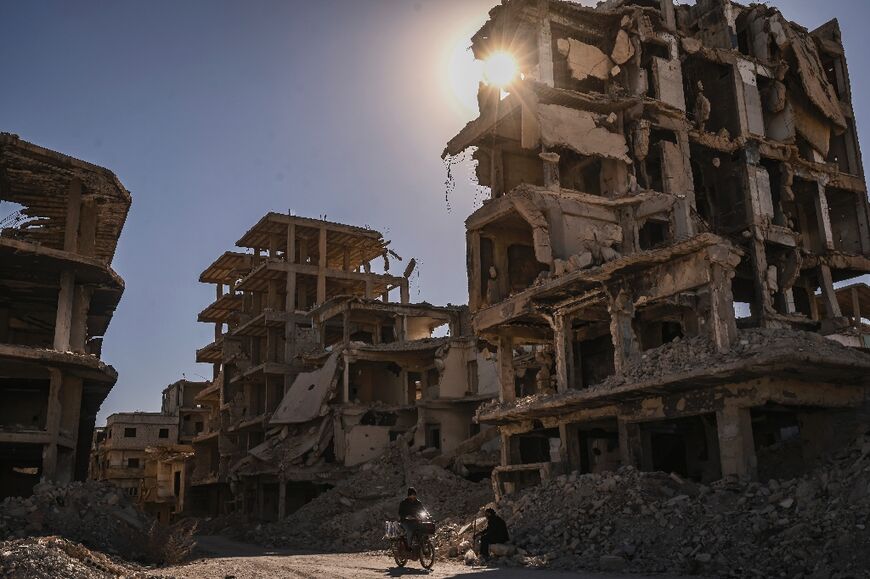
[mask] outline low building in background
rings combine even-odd
[[[170,523],[175,515],[183,512],[185,508],[185,499],[189,473],[192,467],[193,448],[189,445],[175,445],[171,446],[149,446],[145,448],[145,466],[139,500],[145,511],[155,515],[159,522],[166,524]]]
[[[91,480],[99,480],[109,482],[124,490],[130,496],[140,497],[146,469],[146,462],[149,456],[146,452],[147,447],[177,444],[178,436],[177,417],[160,413],[133,412],[110,414],[93,451],[90,476]]]

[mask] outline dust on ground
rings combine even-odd
[[[434,579],[445,578],[460,578],[480,575],[488,579],[569,579],[642,579],[646,577],[655,577],[659,579],[676,579],[662,575],[631,575],[565,572],[516,568],[491,568],[479,566],[472,567],[456,562],[438,561],[430,574],[412,561],[404,568],[397,568],[391,558],[380,552],[346,553],[302,553],[278,549],[267,549],[217,536],[203,536],[198,538],[201,557],[187,564],[159,569],[158,575],[162,577],[176,577],[180,579],[208,579],[227,577],[238,579],[262,579],[276,577],[298,579],[359,579],[424,576]]]

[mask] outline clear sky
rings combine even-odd
[[[472,57],[463,49],[497,0],[315,0],[311,1],[127,0],[0,0],[0,130],[114,170],[133,195],[133,204],[113,264],[128,286],[104,342],[103,358],[120,372],[119,380],[103,406],[99,420],[114,411],[159,409],[161,389],[181,377],[210,376],[210,367],[194,363],[195,350],[213,339],[212,326],[196,322],[196,314],[214,298],[212,287],[197,283],[199,273],[268,211],[288,212],[378,228],[406,260],[414,255],[420,264],[411,289],[412,300],[466,303],[464,220],[479,197],[467,164],[455,171],[456,189],[445,199],[446,169],[439,156],[447,140],[474,116],[475,82],[462,79]],[[844,33],[860,129],[870,126],[869,2],[865,0],[774,0],[789,18],[811,28],[838,16]]]

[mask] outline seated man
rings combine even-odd
[[[401,501],[399,508],[399,518],[406,535],[406,542],[409,548],[412,548],[412,542],[414,534],[417,530],[419,521],[423,516],[426,511],[424,506],[417,498],[417,493],[414,487],[409,487],[407,493],[407,498]]]
[[[479,533],[480,537],[480,556],[484,559],[489,559],[489,547],[493,544],[505,543],[509,541],[509,537],[505,521],[500,517],[496,513],[492,508],[486,508],[485,513],[487,521],[487,527]]]

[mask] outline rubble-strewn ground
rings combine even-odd
[[[41,483],[35,486],[33,496],[26,498],[11,497],[0,502],[0,538],[19,538],[38,535],[58,535],[108,553],[123,553],[126,558],[132,560],[145,558],[141,536],[146,533],[153,520],[137,508],[121,490],[105,482],[75,482],[65,486],[56,486],[49,483]]]
[[[404,569],[396,568],[392,559],[383,554],[370,552],[333,554],[325,553],[310,553],[302,554],[290,551],[260,548],[235,542],[222,537],[201,537],[204,558],[198,559],[189,564],[162,569],[163,577],[176,577],[180,579],[211,579],[227,577],[238,579],[296,578],[315,579],[382,579],[386,577],[421,576],[432,579],[463,578],[479,574],[487,579],[643,579],[636,575],[585,573],[566,573],[549,570],[537,570],[532,573],[527,569],[511,568],[471,567],[461,563],[449,561],[438,561],[431,573],[424,572],[417,562],[411,562]],[[656,579],[668,579],[657,575]]]
[[[81,545],[56,536],[12,540],[0,543],[0,577],[11,579],[112,579],[126,577],[132,579],[145,579],[152,576],[145,572],[114,560],[101,553],[92,551]]]
[[[193,545],[192,537],[195,527],[188,524],[165,527],[158,526],[153,518],[140,510],[121,489],[104,482],[87,481],[58,486],[45,482],[36,485],[32,496],[27,498],[11,497],[0,502],[0,540],[57,535],[103,553],[122,557],[126,560],[161,564],[180,560],[188,555]],[[50,542],[5,543],[20,549],[28,545],[37,546],[41,549],[56,549],[61,543]]]
[[[503,564],[544,566],[557,569],[592,569],[682,573],[737,577],[788,577],[827,578],[870,577],[870,432],[825,465],[801,477],[785,481],[772,480],[766,484],[725,479],[707,487],[661,473],[643,473],[629,467],[614,473],[578,475],[574,473],[503,498],[498,507],[513,533],[513,543],[520,548],[514,556],[502,560]]]
[[[362,551],[384,548],[384,521],[398,519],[398,503],[405,497],[408,486],[414,486],[423,502],[440,526],[446,525],[473,512],[493,500],[490,480],[477,483],[469,481],[427,461],[418,454],[403,455],[398,445],[394,445],[380,458],[361,466],[359,471],[304,506],[281,522],[263,525],[242,532],[226,529],[229,533],[241,539],[263,545],[292,547],[336,551]]]

